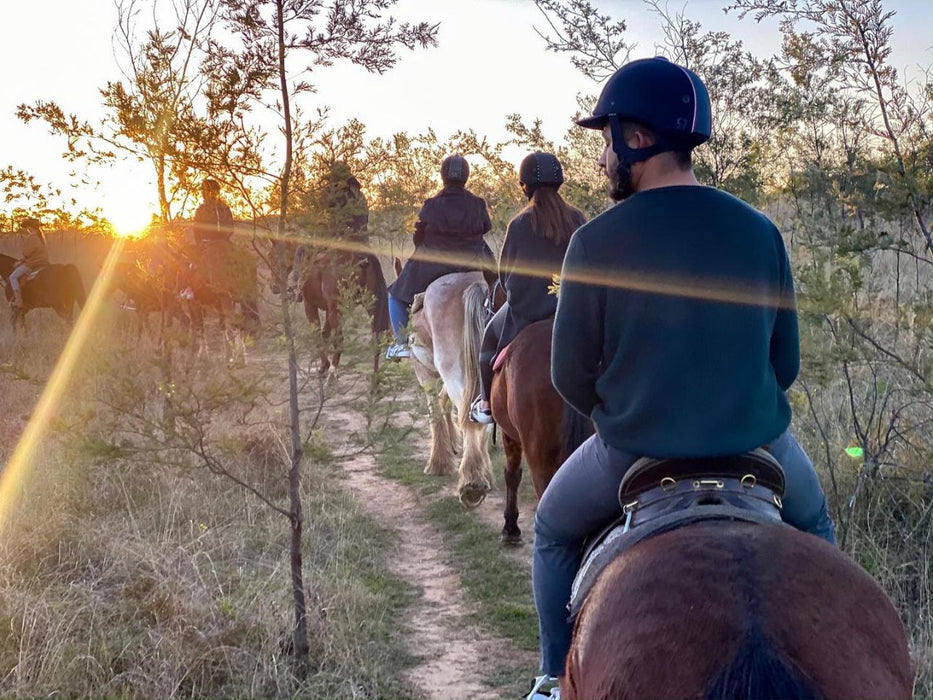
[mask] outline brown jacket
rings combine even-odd
[[[22,249],[23,263],[28,267],[34,270],[49,265],[49,260],[47,248],[43,239],[37,233],[32,233],[24,240]]]

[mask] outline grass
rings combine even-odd
[[[312,667],[305,679],[296,677],[289,650],[293,613],[288,565],[288,522],[234,484],[203,469],[185,469],[154,456],[99,449],[113,421],[97,401],[111,388],[129,384],[127,377],[146,378],[150,344],[137,342],[112,309],[101,320],[95,344],[60,404],[62,409],[34,459],[34,468],[0,542],[0,666],[0,696],[118,697],[122,698],[191,697],[418,698],[417,692],[399,679],[415,661],[398,642],[398,628],[417,592],[388,572],[385,559],[392,535],[362,511],[337,479],[337,468],[325,448],[314,449],[306,463],[302,491],[305,510],[304,557]],[[5,395],[0,458],[8,458],[66,337],[54,316],[33,312],[29,338],[14,338],[0,328],[0,389]],[[254,452],[228,450],[231,467],[284,506],[284,468],[278,439],[271,441],[260,460]],[[220,411],[211,417],[210,439],[222,447],[248,443],[231,417]],[[222,360],[205,359],[183,380],[208,384],[232,372]],[[269,354],[268,337],[250,352]],[[258,362],[255,371],[266,372],[275,364]],[[265,410],[275,419],[275,396]]]

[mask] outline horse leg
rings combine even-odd
[[[446,475],[453,472],[453,465],[455,456],[453,447],[454,437],[453,433],[454,427],[450,416],[451,404],[445,393],[442,392],[429,398],[429,410],[431,422],[431,449],[424,473],[432,475]]]
[[[522,542],[520,529],[518,525],[518,491],[522,478],[521,462],[522,458],[522,446],[520,442],[511,438],[503,433],[502,441],[506,459],[504,470],[504,479],[506,486],[506,501],[504,513],[504,525],[501,535],[501,542],[505,545],[518,545]]]
[[[333,303],[327,313],[327,323],[330,325],[334,340],[332,362],[332,366],[335,372],[339,364],[342,353],[343,334],[342,331],[341,314],[335,303]]]
[[[463,438],[463,452],[459,469],[458,492],[461,503],[468,508],[474,508],[480,505],[484,500],[493,483],[492,469],[487,447],[488,437],[486,426],[470,422],[465,412],[461,410],[460,423],[461,431]]]

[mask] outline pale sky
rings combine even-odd
[[[531,0],[400,0],[393,13],[401,19],[440,22],[439,48],[402,53],[397,68],[380,77],[346,64],[318,71],[313,78],[319,93],[302,97],[305,110],[329,104],[334,126],[356,116],[367,125],[369,136],[388,136],[401,130],[417,133],[432,126],[443,139],[458,129],[472,129],[495,140],[505,139],[505,116],[516,111],[529,119],[541,117],[546,135],[559,140],[576,108],[576,93],[598,91],[598,86],[574,71],[567,56],[547,52],[533,27],[543,28],[544,21]],[[116,15],[112,0],[0,0],[0,63],[3,67],[0,94],[0,166],[14,165],[58,186],[67,185],[70,166],[60,160],[61,142],[52,139],[40,124],[23,125],[13,116],[18,103],[54,98],[64,109],[92,118],[100,114],[99,88],[119,75],[111,44]],[[105,183],[99,192],[82,192],[81,197],[122,228],[142,228],[156,208],[151,178],[144,165],[126,162],[96,176]],[[933,3],[929,0],[886,0],[885,6],[896,11],[893,65],[917,77],[918,66],[933,63]],[[700,22],[706,30],[727,30],[759,56],[772,55],[780,46],[775,22],[756,25],[751,18],[741,22],[721,10],[727,0],[688,0],[684,14]],[[630,42],[637,43],[632,58],[652,56],[660,39],[659,22],[640,0],[601,0],[599,7],[615,18],[626,18]],[[672,1],[672,9],[684,6]]]

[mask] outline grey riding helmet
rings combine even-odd
[[[523,159],[519,168],[519,179],[521,184],[525,185],[526,193],[530,198],[538,186],[547,185],[558,187],[564,182],[563,170],[560,162],[553,154],[539,151],[530,154]]]
[[[604,87],[591,116],[577,121],[578,126],[600,130],[609,124],[614,149],[621,162],[635,163],[646,160],[656,154],[671,150],[690,149],[710,139],[712,126],[710,97],[704,84],[695,73],[662,57],[656,57],[629,62],[611,76]],[[622,137],[621,123],[625,121],[637,122],[651,128],[656,137],[656,143],[648,148],[638,149],[629,148]]]
[[[445,185],[454,184],[465,185],[469,178],[470,172],[470,167],[468,161],[463,157],[457,154],[448,156],[443,160],[441,167],[441,178]]]

